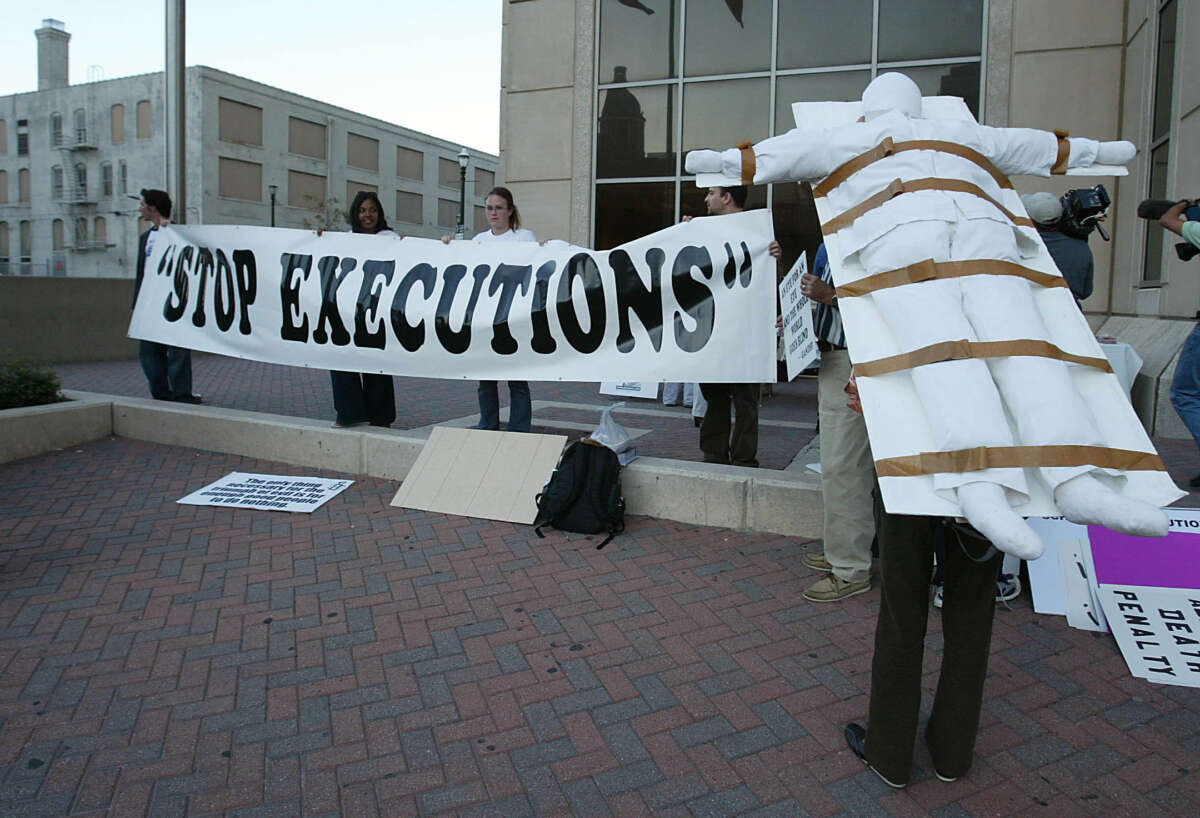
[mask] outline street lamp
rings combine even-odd
[[[461,239],[465,237],[465,190],[466,170],[469,162],[470,156],[464,146],[457,155],[457,159],[460,169],[460,204],[456,234],[456,238]]]
[[[274,184],[268,185],[270,202],[270,226],[276,226],[275,211],[277,188],[278,190],[278,185]]]

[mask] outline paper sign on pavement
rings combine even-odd
[[[599,390],[600,394],[624,397],[631,397],[655,400],[658,395],[658,382],[645,382],[641,381],[629,382],[619,382],[603,381]]]
[[[179,500],[180,504],[233,507],[296,512],[311,512],[353,484],[352,480],[233,472]]]

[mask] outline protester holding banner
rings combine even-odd
[[[487,242],[502,242],[513,241],[536,242],[537,238],[531,230],[520,227],[520,217],[511,192],[505,187],[493,187],[485,198],[486,216],[491,228],[476,235],[473,240]],[[531,427],[531,397],[527,381],[508,380],[510,400],[508,431],[529,432]],[[498,383],[494,381],[480,381],[478,387],[478,397],[480,413],[479,429],[499,430],[499,404]],[[449,241],[449,237],[444,237],[442,241]]]
[[[336,418],[333,427],[342,428],[368,423],[373,426],[390,427],[396,417],[393,378],[389,375],[340,371],[331,371],[331,377]],[[352,232],[402,238],[389,227],[380,201],[373,191],[360,191],[355,196],[348,212]]]
[[[704,462],[757,467],[758,418],[760,387],[759,383],[700,383],[700,392],[707,405],[700,424],[700,445]],[[743,212],[748,192],[746,186],[710,187],[704,200],[708,215],[715,216]],[[777,241],[771,241],[769,251],[770,255],[777,260],[781,257],[781,247]]]
[[[139,359],[154,399],[196,404],[203,402],[201,396],[192,392],[191,350],[149,340],[138,340]],[[135,286],[133,302],[135,308],[145,273],[145,267],[153,249],[159,229],[169,224],[172,207],[170,196],[166,191],[155,189],[142,189],[140,193],[139,214],[141,218],[150,222],[152,226],[140,236],[135,272]]]

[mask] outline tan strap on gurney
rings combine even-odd
[[[907,181],[896,179],[885,188],[864,201],[821,225],[822,233],[827,234],[838,231],[850,225],[862,215],[880,206],[901,194],[926,190],[937,190],[970,194],[986,200],[1002,212],[1010,221],[1019,226],[1034,227],[1033,221],[1026,217],[1018,217],[976,185],[962,180],[933,177]]]
[[[937,343],[909,352],[854,364],[854,371],[857,376],[876,376],[946,361],[1020,356],[1043,357],[1089,366],[1109,373],[1113,371],[1108,360],[1071,354],[1044,340],[1025,339],[989,342],[973,341],[962,339]]]
[[[929,452],[883,459],[874,461],[878,477],[908,477],[944,473],[961,473],[993,468],[1065,467],[1086,466],[1132,471],[1166,471],[1162,461],[1156,453],[1095,446],[1075,445],[1044,445],[1038,446],[984,447],[951,451]]]
[[[894,142],[891,137],[887,137],[873,148],[849,160],[836,169],[813,189],[813,195],[817,197],[825,196],[853,174],[886,157],[900,152],[918,150],[931,150],[955,155],[973,162],[990,175],[1001,188],[1013,189],[1012,183],[988,158],[973,149],[961,144],[937,140],[915,140]]]
[[[949,279],[982,274],[1005,275],[1023,278],[1044,287],[1068,287],[1067,282],[1062,277],[1040,271],[1010,262],[995,260],[972,260],[935,262],[930,258],[904,267],[875,274],[836,288],[839,298],[852,298],[888,288],[938,279]]]

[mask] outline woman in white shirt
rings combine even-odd
[[[390,375],[336,371],[330,371],[336,415],[335,427],[347,427],[368,423],[373,426],[388,427],[394,422],[396,415],[393,379]],[[348,210],[352,232],[400,238],[387,224],[383,208],[376,194],[369,191],[359,191]]]
[[[490,229],[474,236],[475,241],[522,241],[537,242],[536,236],[531,230],[520,227],[520,217],[511,192],[505,187],[495,187],[489,191],[485,199],[486,215]],[[531,400],[528,381],[508,381],[510,398],[509,431],[528,432],[531,426]],[[479,429],[499,430],[499,408],[498,385],[496,381],[479,381],[478,396],[480,411]],[[448,236],[442,240],[450,241]]]

